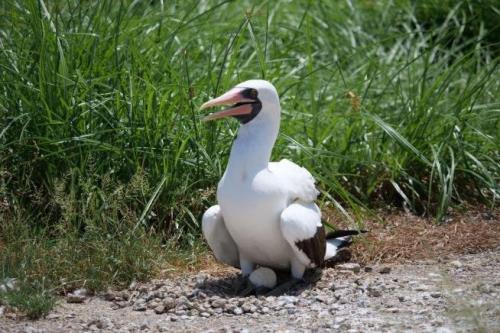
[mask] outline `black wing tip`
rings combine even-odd
[[[361,234],[369,232],[366,230],[337,230],[333,231],[327,232],[326,239],[331,239],[348,236],[352,236]]]

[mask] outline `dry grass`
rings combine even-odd
[[[379,216],[380,220],[373,219],[364,222],[364,226],[369,232],[362,236],[358,236],[351,248],[352,256],[351,261],[363,264],[392,263],[407,263],[419,260],[444,258],[451,255],[470,254],[500,247],[500,210],[488,210],[483,208],[472,211],[464,212],[450,212],[446,223],[438,224],[431,220],[402,212],[381,212]],[[213,274],[223,276],[235,270],[225,265],[218,263],[212,255],[208,255],[198,258],[197,264],[192,266],[187,271],[179,270],[179,274],[189,274],[193,271],[207,271]],[[338,215],[327,210],[324,215],[327,220],[341,229],[353,229],[345,222],[338,222],[341,220]]]
[[[475,253],[499,247],[500,243],[500,210],[489,211],[484,209],[464,213],[452,212],[446,222],[442,224],[437,224],[432,220],[401,212],[388,214],[384,213],[382,217],[383,223],[371,220],[365,222],[365,228],[370,232],[358,239],[352,247],[353,260],[362,263],[372,263],[407,262],[419,260],[442,258],[451,255]]]

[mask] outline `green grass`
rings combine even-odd
[[[499,21],[500,10],[495,1],[305,1],[175,1],[65,1],[9,0],[0,3],[0,247],[0,276],[19,277],[28,288],[39,286],[43,277],[49,290],[62,291],[83,284],[99,291],[110,284],[124,285],[135,279],[147,279],[168,263],[184,259],[191,263],[200,246],[200,215],[215,201],[214,188],[224,170],[237,122],[201,123],[200,104],[245,79],[264,78],[273,82],[282,96],[282,127],[273,158],[289,158],[312,170],[322,190],[322,204],[330,203],[358,218],[372,207],[397,206],[443,221],[450,206],[481,203],[496,208],[499,189],[500,138]]]

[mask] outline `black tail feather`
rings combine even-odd
[[[348,236],[357,235],[368,232],[365,230],[336,230],[334,231],[327,232],[326,239],[331,239]]]

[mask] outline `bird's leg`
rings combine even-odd
[[[279,285],[270,291],[265,295],[270,296],[277,296],[282,294],[288,291],[292,288],[299,283],[304,281],[303,278],[306,267],[303,263],[301,263],[297,258],[293,258],[291,262],[291,272],[292,278]]]
[[[240,253],[240,258],[239,256],[240,261],[241,273],[243,277],[248,277],[253,271],[255,267],[255,264],[251,261],[247,259]]]
[[[245,297],[254,292],[255,288],[251,282],[247,279],[245,279],[246,281],[245,287],[238,292],[238,296],[241,297]]]
[[[301,279],[303,278],[306,267],[306,265],[305,265],[296,258],[293,258],[291,261],[291,275],[296,279]]]
[[[240,254],[240,258],[241,276],[236,282],[233,286],[235,293],[241,296],[247,295],[253,291],[253,287],[251,285],[248,280],[248,276],[251,274],[254,269],[255,265],[254,263],[248,260]]]

